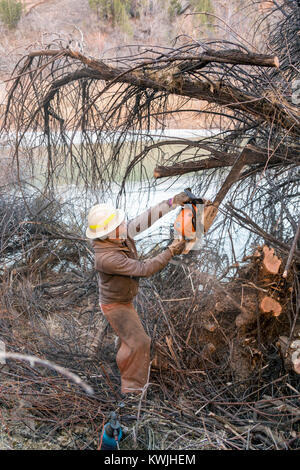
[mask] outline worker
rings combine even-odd
[[[156,256],[142,261],[138,260],[138,255],[133,237],[148,228],[161,217],[177,207],[189,202],[189,197],[183,192],[168,200],[163,201],[130,221],[126,224],[124,211],[107,204],[98,204],[91,208],[88,217],[88,227],[85,234],[92,242],[95,253],[95,268],[99,274],[99,290],[101,310],[120,340],[120,346],[117,353],[116,360],[121,376],[121,391],[124,396],[141,393],[147,382],[150,364],[150,347],[151,339],[145,332],[137,312],[132,302],[138,291],[139,277],[149,277],[160,271],[166,266],[173,256],[181,254],[185,247],[185,241],[181,239],[176,239],[161,253]]]

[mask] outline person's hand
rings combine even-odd
[[[181,192],[174,196],[172,200],[172,206],[175,207],[180,205],[182,206],[186,203],[190,202],[191,200],[189,196],[184,192]],[[213,203],[209,200],[208,200],[201,198],[205,206],[207,205],[211,205]]]
[[[172,244],[167,247],[170,249],[172,256],[178,255],[182,253],[184,250],[186,245],[186,241],[183,239],[175,239],[172,243]]]
[[[182,206],[183,205],[186,203],[188,203],[190,200],[189,196],[184,192],[181,192],[173,197],[172,204],[173,207],[176,207],[180,205]]]

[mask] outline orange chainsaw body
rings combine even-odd
[[[175,230],[179,233],[181,237],[187,240],[194,240],[196,237],[196,227],[197,205],[195,204],[191,203],[189,204],[185,204],[184,208],[182,208],[177,217],[175,221],[174,226]]]
[[[184,207],[180,212],[177,217],[174,224],[174,229],[179,233],[181,237],[187,240],[188,242],[184,251],[183,254],[187,254],[195,244],[196,240],[196,226],[197,204],[204,204],[204,200],[202,198],[198,198],[192,194],[190,188],[188,188],[183,191],[189,196],[189,203],[184,205]],[[250,143],[252,143],[253,137],[249,139],[247,144],[239,156],[236,160],[222,186],[215,198],[213,203],[210,203],[205,214],[203,212],[203,219],[204,233],[206,233],[212,224],[218,212],[218,208],[233,184],[239,179],[241,172],[245,165],[246,155],[245,150],[251,147]]]

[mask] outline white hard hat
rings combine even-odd
[[[92,239],[106,237],[109,233],[113,231],[121,224],[125,217],[125,214],[123,210],[114,208],[111,204],[98,204],[92,207],[88,215],[88,227],[86,230],[86,234],[87,238]]]

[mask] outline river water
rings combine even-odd
[[[203,173],[192,173],[177,177],[155,180],[152,176],[146,180],[139,179],[133,180],[126,187],[126,198],[121,199],[121,207],[126,210],[126,215],[129,220],[145,210],[163,200],[168,199],[188,187],[195,188],[203,177]],[[56,197],[62,202],[67,202],[68,209],[65,214],[65,220],[72,225],[77,225],[84,235],[86,219],[90,207],[99,202],[110,202],[115,205],[121,185],[116,182],[112,183],[109,195],[93,190],[86,189],[83,191],[81,187],[77,185],[66,183],[67,175],[60,177],[56,186]],[[154,224],[151,228],[136,237],[139,248],[146,253],[154,244],[161,243],[166,244],[170,238],[170,230],[179,209],[172,211]],[[170,129],[163,131],[156,131],[151,134],[151,140],[182,139],[199,139],[199,137],[212,137],[220,132],[219,129],[209,130],[202,129],[198,130],[190,129]],[[247,236],[247,232],[236,227],[232,234],[236,258],[240,256],[243,251]],[[225,178],[223,174],[220,179],[216,176],[209,187],[205,189],[205,194],[196,194],[197,196],[213,200],[214,196],[220,188]],[[39,162],[40,168],[35,173],[31,182],[35,186],[42,189],[45,179],[46,166],[43,162]],[[147,157],[148,172],[151,176],[158,159],[158,150],[153,150]],[[229,238],[224,241],[224,249],[228,259],[232,262],[232,243]],[[224,235],[221,227],[215,230],[213,236],[209,235],[211,243],[219,237]],[[102,136],[109,146],[117,135],[107,134]],[[74,145],[80,143],[81,135],[69,133]],[[25,147],[32,141],[33,135],[29,133],[24,138],[22,145]],[[35,145],[42,142],[43,134],[34,134]],[[140,133],[141,140],[146,142],[149,137]],[[2,142],[2,155],[5,150],[5,143]],[[168,151],[176,153],[173,147]],[[129,132],[127,139],[131,137]],[[206,244],[204,236],[203,243]],[[91,135],[91,139],[95,138]]]

